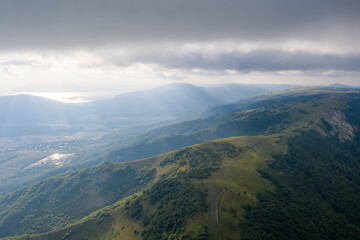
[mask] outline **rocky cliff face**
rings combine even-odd
[[[318,127],[316,128],[320,133],[323,137],[331,135],[334,136],[338,136],[339,140],[343,142],[343,141],[352,140],[354,136],[354,132],[358,130],[358,127],[350,124],[347,122],[346,117],[344,113],[340,111],[335,111],[325,115],[322,119],[318,119],[317,122]]]

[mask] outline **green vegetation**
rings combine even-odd
[[[178,149],[184,147],[209,141],[219,139],[236,136],[249,136],[258,135],[267,131],[269,127],[287,121],[288,115],[287,113],[277,113],[261,109],[259,111],[253,112],[245,112],[230,114],[222,118],[222,123],[219,123],[215,120],[214,124],[208,129],[196,131],[188,134],[166,136],[144,143],[137,144],[111,153],[102,160],[108,162],[111,158],[112,161],[129,161],[149,157]],[[208,120],[212,121],[213,119]]]
[[[145,197],[148,197],[150,203],[153,207],[156,203],[158,206],[154,212],[149,214],[143,213],[142,220],[143,226],[147,228],[142,233],[143,238],[148,240],[167,239],[170,235],[172,239],[178,239],[181,234],[184,233],[187,219],[195,215],[200,212],[205,212],[207,209],[207,203],[205,200],[206,194],[199,189],[197,189],[188,181],[184,181],[171,179],[160,182],[155,185],[148,191],[146,193]]]
[[[50,233],[14,238],[32,240],[55,239],[107,239],[111,240],[198,239],[359,239],[360,233],[360,161],[360,98],[360,94],[323,91],[310,89],[306,94],[300,91],[290,91],[283,95],[275,95],[273,103],[269,100],[261,102],[257,108],[229,114],[215,125],[206,123],[208,128],[181,137],[190,138],[201,135],[203,139],[245,133],[258,136],[232,137],[182,148],[156,157],[130,162],[103,165],[49,179],[15,192],[0,199],[0,208],[5,220],[15,216],[14,224],[18,222],[16,234],[47,231],[33,228],[23,229],[21,219],[28,217],[41,226],[43,217],[50,223],[54,218],[62,220],[47,228],[54,230]],[[148,143],[154,153],[166,149],[155,145],[162,141],[172,148],[170,137],[176,142],[177,136],[160,138]],[[101,198],[105,204],[83,210],[85,203],[98,202]],[[57,198],[64,199],[59,208],[53,204],[55,193]],[[39,210],[31,210],[38,204],[42,204],[40,209],[46,215],[35,215]],[[23,206],[24,215],[12,214]],[[96,211],[88,216],[84,211]],[[118,161],[117,154],[113,153],[114,161]],[[61,195],[68,188],[74,190]],[[77,195],[87,189],[82,197]],[[133,156],[144,153],[139,150]],[[48,215],[50,207],[52,216]],[[80,204],[79,199],[85,199]],[[76,205],[69,207],[75,201]]]
[[[275,159],[268,168],[261,171],[262,175],[276,186],[276,192],[264,192],[257,195],[258,202],[257,206],[246,206],[246,221],[241,223],[243,231],[242,239],[360,239],[360,218],[358,214],[360,210],[360,139],[356,138],[353,142],[342,143],[334,137],[325,139],[315,132],[306,132],[290,140],[288,154],[275,156]]]
[[[348,96],[355,95],[350,92],[335,91],[326,89],[309,88],[281,92],[273,95],[264,95],[245,101],[220,107],[227,110],[216,110],[227,114],[213,116],[203,119],[176,124],[156,129],[134,140],[134,144],[112,152],[100,159],[102,161],[115,161],[120,162],[133,160],[150,157],[184,147],[214,140],[219,139],[237,136],[249,136],[268,135],[301,129],[301,127],[307,127],[311,121],[321,117],[326,112],[333,110],[337,108],[344,109]]]
[[[222,159],[227,158],[234,158],[241,152],[241,148],[225,142],[211,142],[206,144],[206,148],[193,147],[189,147],[176,151],[173,153],[168,155],[160,164],[160,166],[165,166],[171,164],[178,163],[181,167],[187,164],[190,166],[189,170],[179,173],[179,177],[187,179],[207,179],[211,174],[213,172],[219,169]]]
[[[145,170],[147,169],[137,170],[129,166],[125,167],[118,164],[106,164],[100,166],[51,178],[16,191],[4,197],[0,198],[0,237],[18,234],[31,233],[42,233],[59,227],[63,227],[78,220],[96,210],[113,203],[124,197],[143,189],[154,177],[155,173],[154,169]]]

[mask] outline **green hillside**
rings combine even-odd
[[[0,237],[22,233],[36,233],[49,231],[55,227],[63,227],[85,216],[98,209],[115,202],[120,199],[143,189],[154,177],[156,171],[149,169],[138,169],[128,166],[122,166],[111,164],[107,164],[100,166],[51,178],[18,190],[4,197],[0,198]]]
[[[70,227],[53,232],[60,239],[84,239],[88,237],[116,239],[140,239],[144,236],[148,239],[159,239],[175,231],[180,236],[186,236],[193,237],[197,236],[207,228],[213,228],[217,231],[213,233],[207,230],[208,234],[230,234],[235,236],[237,232],[237,224],[240,217],[245,212],[237,205],[240,201],[242,206],[256,202],[256,193],[268,190],[273,190],[272,184],[262,178],[256,170],[266,168],[266,160],[271,159],[271,154],[280,154],[286,148],[281,137],[236,137],[192,146],[153,158],[120,165],[127,165],[136,168],[156,168],[156,174],[151,187],[146,190],[119,201],[113,205],[94,213]],[[33,239],[49,239],[51,235],[46,234],[43,238],[39,236],[34,237]],[[219,222],[220,215],[223,223]]]
[[[20,236],[11,239],[200,239],[360,239],[360,218],[357,214],[360,210],[360,93],[355,91],[342,91],[307,89],[287,92],[280,97],[275,94],[273,103],[261,104],[257,108],[231,113],[232,117],[222,123],[204,130],[219,137],[226,132],[238,134],[242,131],[253,132],[253,136],[242,136],[226,138],[183,148],[151,158],[131,162],[106,164],[45,180],[0,198],[0,232],[2,237],[24,234],[43,233],[39,235]]]
[[[335,138],[325,138],[316,132],[310,131],[288,140],[288,153],[274,156],[274,161],[270,163],[269,168],[260,171],[263,177],[275,185],[277,192],[264,192],[257,194],[258,204],[246,207],[245,221],[241,222],[243,231],[241,239],[344,239],[360,239],[360,218],[358,214],[360,207],[360,138],[356,137],[352,142],[342,142]]]
[[[149,157],[171,151],[179,148],[223,138],[238,136],[246,136],[267,135],[287,131],[290,126],[297,128],[306,121],[310,121],[320,117],[325,112],[331,108],[341,108],[340,104],[344,105],[348,96],[354,91],[346,91],[330,88],[307,88],[303,89],[295,89],[257,96],[237,103],[220,106],[212,110],[215,115],[207,118],[184,122],[156,129],[134,139],[131,145],[112,152],[97,160],[97,162],[117,161],[121,162],[134,160]],[[329,99],[329,95],[334,96]],[[316,105],[313,103],[320,102]]]

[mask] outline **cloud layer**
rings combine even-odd
[[[110,56],[107,60],[107,64],[111,64],[121,66],[131,65],[137,63],[152,64],[156,64],[165,68],[190,70],[194,69],[213,70],[217,71],[222,70],[233,70],[241,72],[259,71],[260,72],[285,71],[311,71],[315,70],[320,71],[336,70],[349,71],[360,71],[360,55],[352,54],[338,54],[316,53],[301,51],[291,52],[282,50],[266,49],[253,50],[248,52],[232,51],[222,51],[214,53],[205,50],[179,51],[175,49],[171,51],[159,53],[158,51],[143,53],[139,53],[127,56],[123,54]]]
[[[333,81],[329,77],[336,78],[360,86],[360,0],[305,0],[299,1],[275,0],[124,0],[4,0],[0,3],[0,82],[3,89],[20,89],[29,85],[40,86],[47,84],[68,86],[89,84],[94,88],[104,83],[113,86],[120,84],[128,85],[172,81],[196,81],[200,74],[206,75],[201,81],[211,81],[212,77],[222,75],[229,79],[229,73],[242,79],[251,79],[256,75],[268,82],[278,80],[277,74],[287,72],[301,76],[312,76],[311,83],[315,78],[327,84]]]
[[[60,1],[50,0],[5,0],[0,2],[0,26],[1,32],[0,49],[19,48],[86,48],[91,46],[126,45],[160,42],[203,42],[222,40],[245,41],[284,41],[290,39],[331,42],[335,44],[347,43],[356,46],[359,41],[360,4],[359,0],[305,0],[299,1],[277,0],[194,0],[154,0],[150,1],[146,0],[64,0]]]

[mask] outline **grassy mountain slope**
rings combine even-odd
[[[303,132],[299,135],[288,140],[288,153],[275,156],[268,168],[260,171],[262,175],[276,186],[277,191],[260,193],[257,198],[259,201],[257,205],[248,206],[244,223],[242,239],[360,239],[360,218],[358,214],[360,207],[360,137],[359,133],[360,119],[360,94],[353,94],[348,100],[342,111],[346,120],[341,118],[338,114],[324,116],[314,130]]]
[[[72,225],[62,228],[61,222],[67,219],[57,212],[52,212],[58,220],[58,225],[53,225],[52,232],[31,236],[16,237],[15,239],[332,239],[360,239],[360,221],[356,213],[360,211],[360,165],[358,161],[360,154],[359,128],[360,124],[360,93],[353,91],[342,92],[330,90],[326,93],[309,89],[300,100],[301,92],[295,92],[296,101],[286,100],[255,109],[234,113],[236,117],[228,127],[236,132],[236,126],[241,127],[241,123],[248,123],[245,127],[254,126],[261,130],[262,136],[232,137],[187,147],[152,158],[124,163],[115,163],[72,173],[77,176],[97,168],[133,169],[133,173],[145,175],[146,182],[136,181],[138,185],[130,186],[127,193],[121,191],[117,202],[93,213],[76,222],[73,218]],[[18,195],[13,193],[0,200],[9,206],[3,209],[2,214],[9,213],[9,209],[16,209],[20,205],[31,206],[26,200],[31,194],[24,187]],[[28,221],[27,229],[2,236],[45,231],[34,230],[34,226]],[[109,184],[109,192],[119,190],[118,184]],[[46,199],[55,197],[57,192],[48,190]],[[17,207],[11,208],[9,202],[20,203]],[[90,200],[91,193],[87,192],[83,198]],[[35,194],[32,202],[36,202],[41,196]],[[36,221],[42,217],[34,215],[32,219]],[[12,219],[14,215],[11,210],[8,219]],[[122,179],[116,180],[122,187]],[[44,181],[32,186],[41,186]],[[223,131],[226,125],[218,129]],[[82,181],[84,187],[88,181]]]
[[[340,239],[360,239],[360,218],[358,214],[360,207],[360,178],[359,174],[360,166],[360,140],[357,136],[353,142],[341,142],[336,137],[325,138],[316,132],[307,132],[289,140],[289,147],[288,154],[281,154],[274,157],[275,159],[268,168],[261,171],[262,176],[270,181],[276,186],[277,191],[260,193],[257,197],[259,204],[246,207],[245,221],[241,222],[243,229],[242,239]]]
[[[141,134],[153,128],[182,120],[196,117],[201,112],[211,107],[262,93],[268,91],[259,88],[240,84],[217,86],[211,88],[194,86],[189,84],[173,84],[147,91],[124,94],[113,99],[79,104],[69,104],[29,95],[24,95],[0,97],[0,195],[6,194],[21,187],[55,175],[97,165],[100,161],[95,160],[113,150],[117,150],[121,147],[132,145],[128,138]],[[64,164],[54,165],[49,164],[29,169],[28,166],[52,154],[53,153],[75,153],[74,157]],[[145,155],[148,157],[169,151],[165,148],[164,151]],[[112,148],[105,145],[117,142]],[[189,142],[185,146],[193,144]]]
[[[129,161],[141,158],[145,158],[195,144],[228,137],[241,136],[267,135],[287,131],[291,128],[297,128],[302,124],[304,128],[307,123],[318,118],[332,107],[342,107],[338,104],[345,104],[345,94],[350,92],[337,91],[333,89],[313,88],[290,90],[273,94],[259,96],[241,103],[241,106],[237,106],[236,111],[232,108],[231,113],[217,115],[208,118],[190,121],[159,128],[151,131],[146,134],[135,139],[133,145],[128,146],[112,152],[101,159],[97,159],[98,162],[105,161]],[[329,94],[333,94],[333,98],[328,98]],[[313,102],[319,102],[316,106]],[[222,107],[227,109],[227,105]]]
[[[77,223],[65,229],[61,229],[48,234],[35,236],[34,238],[23,237],[27,239],[48,239],[56,235],[58,239],[84,239],[88,237],[96,239],[142,239],[141,234],[145,229],[148,239],[159,239],[175,229],[179,236],[189,235],[194,237],[204,231],[204,225],[215,229],[215,233],[207,231],[211,235],[236,235],[238,218],[243,215],[243,209],[236,207],[240,201],[243,206],[256,202],[256,194],[267,189],[273,190],[273,186],[255,171],[266,167],[266,160],[271,159],[271,154],[281,154],[286,148],[281,137],[236,137],[192,146],[149,159],[119,165],[126,165],[141,169],[145,166],[156,169],[156,175],[150,188],[122,200],[111,206],[94,213]]]
[[[63,110],[56,107],[48,107],[49,103],[40,104],[44,99],[39,98],[40,103],[33,105],[29,99],[26,104],[15,111],[16,113],[31,112],[34,117],[31,124],[36,124],[36,116],[42,116],[36,106],[47,106],[43,120],[55,123],[52,118],[56,116],[56,122],[62,126],[56,130],[63,131],[61,127],[82,126],[75,131],[83,131],[63,141],[64,147],[61,153],[75,153],[73,160],[66,161],[62,166],[58,165],[27,169],[27,166],[42,158],[49,156],[49,151],[42,151],[42,157],[35,157],[40,154],[37,150],[27,153],[24,158],[21,152],[15,152],[12,156],[8,154],[0,157],[0,171],[5,172],[0,180],[0,194],[5,194],[32,183],[59,174],[97,165],[102,162],[126,161],[149,157],[191,145],[231,136],[261,134],[257,126],[264,124],[258,121],[253,123],[234,121],[238,118],[237,114],[218,115],[205,119],[184,122],[156,129],[141,136],[130,139],[127,139],[156,126],[165,124],[165,122],[154,124],[150,119],[152,114],[141,109],[141,102],[152,103],[144,98],[154,98],[158,101],[165,101],[176,105],[176,101],[180,101],[179,108],[189,110],[184,102],[198,102],[197,99],[202,99],[202,108],[253,95],[262,91],[246,85],[236,84],[213,87],[214,88],[197,87],[190,85],[175,84],[156,90],[149,91],[141,98],[141,93],[133,93],[103,102],[99,102],[84,104],[67,104],[55,102],[62,105]],[[144,126],[140,127],[133,117],[130,122],[133,127],[129,127],[125,116],[120,119],[116,117],[129,101],[138,106],[133,108],[126,106],[132,111],[136,109],[146,117],[141,117]],[[259,108],[259,100],[267,104],[275,102],[275,96],[271,95],[241,100],[237,106],[237,112],[241,110]],[[115,130],[108,125],[109,129],[102,129],[107,123],[101,121],[113,121],[122,127]],[[21,133],[25,133],[21,127],[30,127],[21,123],[22,119],[14,128]],[[101,146],[90,150],[86,147],[93,144],[92,139]],[[218,99],[214,102],[207,102],[206,96]],[[113,146],[102,146],[106,143],[116,141]],[[2,133],[12,129],[0,124],[4,130]],[[144,107],[150,111],[156,107]],[[201,110],[197,109],[195,115],[199,115]],[[33,151],[38,146],[30,146]],[[68,148],[68,146],[76,146],[76,149]],[[13,157],[18,157],[16,165]],[[18,104],[11,104],[15,109]],[[44,130],[43,125],[37,126]],[[51,150],[57,152],[60,148]],[[28,119],[26,113],[23,118]],[[93,127],[98,130],[91,131]],[[283,93],[278,95],[283,97]],[[100,118],[101,122],[96,122]],[[201,95],[196,98],[197,94]],[[269,99],[273,100],[265,102]]]
[[[42,235],[24,237],[20,239],[169,239],[203,239],[334,239],[359,239],[360,227],[357,213],[359,209],[359,140],[349,143],[340,142],[337,137],[324,138],[316,131],[307,131],[296,136],[240,137],[221,140],[173,152],[159,163],[159,171],[166,167],[173,167],[177,169],[164,177],[147,190],[122,200],[111,206],[94,213],[81,221],[66,228]],[[201,156],[202,166],[192,168],[193,155],[191,153],[194,147],[205,151],[205,146],[214,149],[214,143],[222,153],[220,163],[216,159],[209,159],[195,151],[195,156]],[[209,171],[209,166],[218,166],[210,170],[211,175],[202,173]],[[319,153],[317,146],[323,148]]]
[[[48,231],[55,227],[65,226],[89,214],[94,211],[142,189],[153,179],[155,172],[152,170],[140,170],[130,167],[108,164],[101,166],[92,168],[51,178],[18,190],[9,195],[0,198],[0,236],[5,236],[20,233],[30,232],[35,233]]]

